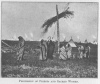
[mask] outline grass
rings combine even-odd
[[[2,74],[2,77],[17,78],[96,78],[98,77],[97,73],[98,75],[98,68],[97,63],[98,65],[97,58],[97,51],[95,46],[95,48],[93,47],[91,52],[90,54],[90,58],[88,59],[76,59],[78,58],[73,59],[69,59],[65,61],[61,60],[58,59],[58,56],[55,52],[54,55],[55,56],[53,60],[41,61],[37,59],[39,59],[39,55],[38,48],[36,52],[31,52],[25,53],[24,58],[24,60],[23,61],[19,61],[15,60],[17,59],[16,53],[2,53],[2,60],[1,58],[2,64],[1,70]],[[29,45],[33,48],[31,49],[35,49],[36,49],[36,45],[35,44],[35,48],[34,48],[34,44],[32,47],[31,45],[32,43]],[[77,53],[76,50],[74,53]],[[76,54],[76,55],[77,56],[79,54]]]
[[[9,78],[16,77],[14,78],[18,77],[22,77],[26,78],[27,77],[42,78],[53,78],[51,77],[56,78],[97,78],[97,63],[96,59],[91,58],[89,59],[72,59],[64,61],[60,60],[55,57],[54,60],[40,61],[38,60],[38,56],[36,57],[31,55],[28,57],[23,61],[17,62],[13,55],[15,55],[14,54],[10,55],[5,55],[5,57],[10,58],[12,59],[2,60],[6,62],[2,62],[2,77],[11,77]]]

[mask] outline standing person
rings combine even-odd
[[[72,46],[71,48],[70,44],[67,44],[66,48],[67,54],[67,58],[71,58],[72,52]]]
[[[63,60],[67,60],[67,56],[66,45],[60,44],[60,54],[59,59]]]
[[[84,48],[81,44],[78,48],[79,54],[80,55],[79,58],[83,58],[84,56]]]
[[[84,55],[88,60],[90,53],[90,46],[89,48],[88,43],[86,43],[85,46],[84,52],[85,51]]]
[[[18,50],[17,54],[18,56],[17,60],[23,60],[24,52],[25,41],[23,37],[21,36],[19,36],[18,39],[19,39]]]
[[[39,59],[42,60],[46,60],[47,56],[47,45],[46,40],[45,42],[42,38],[40,46],[41,50],[40,48],[40,54]]]
[[[47,43],[47,59],[53,59],[53,55],[55,46],[54,42],[50,39],[52,38],[50,36],[49,39]]]

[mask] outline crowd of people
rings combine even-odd
[[[53,56],[55,48],[55,45],[51,38],[52,37],[49,37],[47,42],[47,40],[43,40],[43,38],[40,43],[40,49],[39,60],[46,60],[50,59],[53,60]],[[68,43],[64,43],[66,44],[60,44],[59,59],[64,60],[66,60],[71,58],[75,58],[73,54],[72,53],[72,48],[70,44]],[[86,46],[80,45],[77,47],[79,55],[79,58],[89,58],[90,52],[90,48],[87,42],[85,45]],[[19,41],[17,53],[18,57],[17,61],[18,60],[23,60],[24,56],[23,58],[24,55],[25,41],[23,37],[20,36],[18,37]]]

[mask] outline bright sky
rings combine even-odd
[[[2,2],[2,39],[16,39],[19,37],[17,36],[22,36],[27,40],[39,40],[42,38],[46,38],[49,36],[54,36],[55,40],[56,38],[56,23],[53,25],[52,26],[44,36],[41,35],[42,30],[41,27],[42,25],[45,21],[46,20],[56,15],[56,4],[58,5],[58,9],[60,14],[66,8],[66,4],[68,3],[44,3],[25,2]],[[74,16],[73,18],[69,18],[67,19],[63,18],[59,20],[60,36],[60,40],[64,40],[66,37],[66,39],[68,42],[72,35],[72,37],[74,41],[78,41],[79,40],[84,41],[86,38],[89,42],[91,41],[95,41],[93,40],[97,39],[98,21],[98,3],[70,3],[69,5],[70,9],[68,10],[73,11],[74,11]],[[55,35],[54,33],[55,30]]]

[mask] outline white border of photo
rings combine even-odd
[[[99,16],[98,17],[98,78],[3,78],[1,77],[0,80],[0,84],[25,84],[23,83],[28,84],[100,84],[100,75],[99,70],[100,72],[100,66],[99,68],[100,65],[100,61],[99,63],[100,60],[100,56],[99,58],[100,52],[99,53],[100,47],[100,43],[99,45],[100,42],[100,38],[99,40],[100,36],[99,27],[100,21],[99,20]],[[99,0],[1,0],[0,2],[3,1],[10,1],[25,2],[99,2]],[[0,4],[0,19],[1,17],[1,2]],[[1,19],[0,21],[0,33],[1,31]],[[1,63],[1,55],[0,56],[0,63]],[[0,72],[1,71],[1,64],[0,64]],[[53,81],[57,81],[53,83],[50,82]],[[99,9],[99,13],[100,15],[100,7]],[[1,73],[1,72],[0,73],[0,77],[1,75]],[[0,42],[0,43],[1,44],[1,40]],[[1,35],[0,38],[1,39]],[[0,45],[0,47],[2,46]],[[0,49],[1,51],[1,48]],[[46,82],[43,82],[44,81]],[[1,54],[1,52],[0,53]]]

